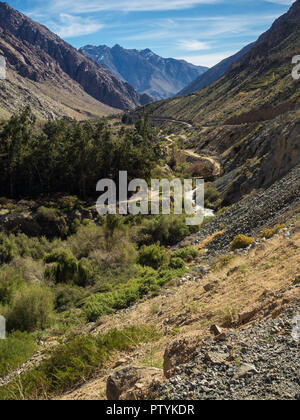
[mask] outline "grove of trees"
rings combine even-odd
[[[127,170],[129,181],[134,178],[148,179],[160,153],[158,143],[146,120],[140,120],[136,125],[135,129],[121,129],[117,135],[113,135],[109,130],[104,120],[80,122],[69,119],[63,119],[58,121],[36,122],[35,118],[30,109],[26,108],[21,114],[12,117],[7,121],[0,123],[0,172],[1,176],[0,195],[11,198],[34,197],[48,194],[61,193],[76,195],[83,199],[94,197],[96,193],[96,185],[99,179],[108,178],[118,181],[119,171]]]

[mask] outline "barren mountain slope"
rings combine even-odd
[[[196,122],[200,124],[220,124],[228,122],[234,124],[270,119],[286,111],[293,110],[299,105],[300,91],[300,83],[292,78],[292,57],[298,55],[300,50],[300,1],[297,0],[287,13],[275,21],[270,30],[261,36],[252,49],[232,67],[230,71],[217,81],[199,92],[184,97],[163,101],[150,106],[155,115],[176,118],[176,119]]]
[[[56,109],[56,115],[72,115],[82,111],[82,116],[106,114],[110,111],[109,107],[121,109],[132,108],[150,101],[149,97],[139,95],[130,85],[121,81],[101,65],[94,62],[86,57],[46,28],[13,9],[8,4],[0,2],[0,52],[6,59],[9,75],[14,73],[14,77],[8,77],[8,82],[2,82],[8,96],[1,102],[2,113],[8,113],[21,102],[30,103],[28,96],[33,95],[32,105],[37,106],[37,111],[42,114],[51,115],[53,106]],[[15,87],[13,79],[19,79]],[[38,95],[41,86],[41,99]],[[46,91],[47,99],[43,97]]]

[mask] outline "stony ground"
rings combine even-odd
[[[278,319],[259,322],[254,324],[249,328],[243,331],[230,333],[226,341],[222,342],[212,340],[201,347],[197,356],[193,362],[176,368],[176,376],[172,378],[157,390],[158,398],[176,400],[189,399],[208,400],[300,400],[300,299],[283,313]]]
[[[218,216],[196,234],[183,241],[179,246],[190,244],[199,244],[211,235],[220,232],[207,246],[208,255],[217,255],[227,250],[233,237],[239,234],[243,234],[255,236],[257,231],[267,224],[274,227],[274,224],[281,221],[281,217],[299,205],[300,201],[300,164],[289,173],[289,174],[265,191],[256,193],[243,199],[229,208],[226,212]]]

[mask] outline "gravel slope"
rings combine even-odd
[[[222,344],[212,340],[203,346],[195,360],[191,363],[177,367],[177,375],[161,386],[157,392],[159,398],[175,400],[189,399],[205,400],[300,400],[300,360],[299,356],[300,332],[300,301],[298,300],[285,311],[278,319],[259,322],[242,332],[231,332],[227,341]],[[298,319],[298,327],[295,325]]]

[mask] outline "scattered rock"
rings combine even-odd
[[[218,281],[214,281],[214,282],[209,283],[203,286],[205,291],[207,292],[215,290],[218,287],[219,283]]]
[[[212,363],[212,364],[217,365],[223,364],[226,360],[228,356],[226,354],[222,353],[213,352],[209,352],[205,355],[205,359]]]
[[[160,384],[155,391],[155,397],[159,399],[180,400],[299,400],[300,396],[299,389],[299,378],[300,364],[298,339],[295,335],[295,324],[300,306],[300,301],[298,297],[282,311],[277,319],[272,319],[257,321],[244,330],[228,331],[226,343],[217,341],[216,338],[208,337],[202,340],[202,344],[197,347],[189,361],[177,364],[176,371],[171,379]],[[177,350],[179,354],[182,348],[178,342]]]
[[[235,376],[235,379],[242,378],[246,376],[247,374],[252,373],[258,373],[258,372],[254,365],[250,364],[242,364],[237,373]]]
[[[223,329],[217,325],[215,324],[211,326],[210,331],[213,335],[218,336],[222,334],[223,333]]]
[[[128,366],[115,372],[108,378],[106,392],[108,400],[136,400],[145,399],[149,396],[150,390],[153,386],[157,386],[158,383],[162,382],[163,376],[163,372],[161,369],[142,367]]]

